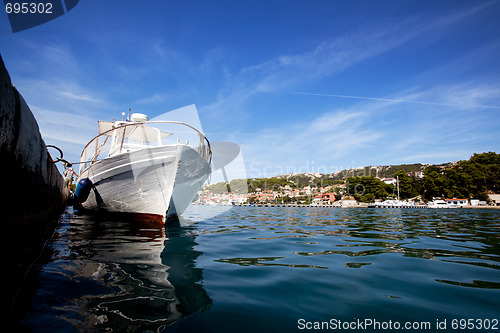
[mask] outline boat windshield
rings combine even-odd
[[[194,149],[210,163],[211,159],[211,151],[209,142],[202,132],[191,126],[181,122],[165,121],[130,122],[120,121],[114,122],[98,121],[98,130],[99,134],[90,141],[83,150],[80,160],[80,173],[97,161],[105,158],[138,150],[150,147],[178,144],[183,144],[191,146]],[[198,142],[196,146],[189,145],[189,141],[194,142]]]
[[[161,145],[161,140],[166,137],[172,135],[172,133],[160,131],[158,128],[152,127],[142,123],[135,126],[125,126],[120,135],[123,135],[126,139],[138,141],[144,143],[160,143]],[[116,122],[98,121],[98,127],[99,133],[107,136],[112,137],[116,135],[118,131],[112,131],[116,128],[125,125],[129,124],[126,122]]]

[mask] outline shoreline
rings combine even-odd
[[[244,207],[290,207],[323,208],[363,208],[386,209],[428,209],[445,210],[466,209],[500,209],[500,206],[488,206],[470,205],[461,207],[445,208],[433,208],[425,206],[414,206],[392,207],[388,206],[382,207],[370,207],[370,205],[365,203],[358,203],[360,204],[340,205],[315,205],[293,204],[244,204],[222,205],[213,205],[213,206],[221,206]],[[212,205],[194,204],[200,206],[212,206]]]

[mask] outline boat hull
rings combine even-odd
[[[93,185],[87,200],[81,204],[83,208],[89,210],[131,214],[136,217],[143,217],[148,220],[161,221],[165,222],[168,217],[182,214],[195,197],[210,173],[210,167],[208,163],[197,151],[186,145],[179,144],[165,146],[146,148],[97,161],[80,175],[80,179],[89,178]]]

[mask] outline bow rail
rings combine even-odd
[[[89,141],[83,150],[80,159],[80,174],[96,162],[105,158],[141,149],[176,144],[183,144],[177,136],[177,142],[169,143],[165,143],[163,140],[174,135],[170,133],[148,125],[155,124],[178,125],[187,127],[197,133],[199,141],[197,147],[198,152],[210,165],[212,156],[212,152],[209,141],[203,133],[194,127],[183,122],[173,121],[155,121],[133,122],[117,121],[113,123],[103,122],[108,124],[109,129],[103,128],[99,134]],[[188,140],[184,145],[189,145]],[[101,122],[99,127],[101,130]]]

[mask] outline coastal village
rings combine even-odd
[[[239,205],[272,206],[310,206],[314,207],[318,206],[329,207],[366,207],[370,205],[369,203],[359,202],[353,196],[348,194],[346,184],[337,184],[321,187],[306,185],[299,189],[293,188],[289,185],[282,186],[272,189],[260,188],[256,188],[255,192],[245,193],[235,193],[231,192],[221,193],[213,193],[206,187],[199,192],[199,197],[195,204],[206,205]],[[477,199],[453,198],[446,198],[441,200],[449,207],[480,206],[480,207],[493,206],[500,206],[500,194],[489,194],[490,202]],[[403,205],[408,206],[422,207],[426,205],[419,196],[404,201]],[[375,199],[373,204],[376,206],[381,206],[385,205],[394,206],[394,202],[399,200],[394,197],[395,200],[387,200]],[[397,186],[397,178],[376,178],[387,184]]]
[[[284,175],[263,179],[234,180],[229,183],[221,183],[205,185],[198,194],[198,198],[195,203],[201,205],[237,205],[260,206],[367,207],[461,208],[465,207],[472,208],[500,207],[500,194],[493,188],[481,188],[480,179],[496,174],[496,171],[483,171],[497,169],[488,167],[497,163],[485,162],[480,159],[499,158],[495,153],[475,154],[470,161],[451,162],[445,165],[434,166],[426,165],[412,166],[416,170],[391,172],[393,176],[376,177],[362,168],[357,170],[357,174],[351,169],[342,176],[333,174],[329,175],[309,172]],[[477,165],[489,165],[486,169]],[[466,187],[464,179],[470,179]],[[468,195],[462,194],[467,190]]]
[[[211,205],[243,205],[247,204],[264,205],[272,205],[283,204],[295,205],[299,204],[304,205],[332,205],[336,202],[338,202],[343,198],[342,194],[346,186],[345,184],[339,184],[325,187],[318,187],[307,185],[300,189],[293,189],[290,185],[280,186],[276,189],[257,188],[255,192],[247,193],[235,193],[229,192],[221,194],[213,193],[208,189],[203,189],[199,194],[198,204]],[[342,200],[349,202],[355,203],[354,198],[350,199],[348,195]]]
[[[208,189],[204,189],[199,192],[199,197],[195,204],[204,205],[227,205],[248,206],[252,205],[257,206],[308,206],[315,207],[319,206],[326,207],[369,207],[369,203],[358,202],[353,196],[345,195],[346,184],[333,185],[335,186],[320,187],[304,186],[301,190],[292,189],[288,186],[281,187],[277,190],[267,190],[259,189],[255,192],[244,194],[231,192],[220,194],[210,192]],[[442,199],[450,207],[461,206],[477,206],[481,207],[496,206],[500,206],[500,194],[490,194],[491,203],[475,199],[469,200],[462,198]],[[423,207],[425,204],[418,199],[405,201],[406,206]],[[387,202],[375,199],[374,205],[382,206]]]

